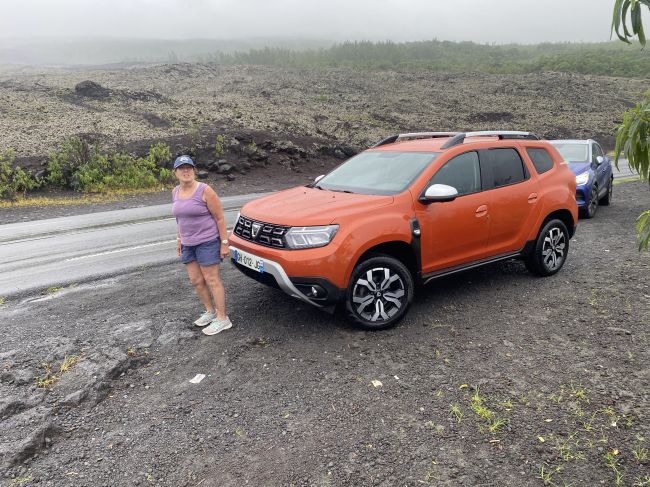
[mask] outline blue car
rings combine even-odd
[[[613,191],[613,171],[611,161],[605,154],[600,145],[592,139],[586,140],[554,140],[550,141],[562,156],[576,176],[576,198],[581,215],[587,218],[594,217],[599,205],[607,206],[611,203]]]

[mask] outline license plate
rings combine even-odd
[[[263,259],[252,254],[240,250],[236,250],[232,249],[232,260],[239,264],[256,271],[262,273],[264,272],[264,264]]]

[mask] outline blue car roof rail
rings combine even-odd
[[[394,135],[388,137],[382,140],[376,144],[371,147],[373,148],[392,143],[409,140],[415,140],[433,138],[445,138],[452,137],[458,134],[458,132],[415,132],[411,133],[406,133]]]
[[[441,146],[442,149],[446,149],[464,143],[466,137],[476,137],[497,136],[499,140],[510,139],[541,140],[538,136],[529,132],[513,131],[478,131],[474,132],[458,133]]]

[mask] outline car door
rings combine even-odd
[[[592,142],[592,166],[594,169],[598,186],[599,194],[601,197],[606,193],[609,180],[612,172],[611,167],[611,163],[598,143]],[[603,162],[599,164],[597,159],[599,156],[603,158]]]
[[[516,148],[497,148],[480,151],[481,165],[483,173],[483,186],[490,199],[489,217],[490,221],[490,232],[487,247],[487,257],[503,255],[521,250],[525,244],[527,236],[541,209],[539,190],[539,183],[536,177],[532,177],[531,173],[522,156]]]
[[[457,266],[484,258],[489,233],[488,200],[481,187],[481,172],[478,152],[470,151],[454,157],[442,165],[423,189],[421,195],[433,184],[444,184],[455,187],[459,194],[453,201],[428,203],[421,199],[415,202],[416,217],[420,224],[421,235],[420,240],[422,268],[423,274],[434,272],[443,269]]]

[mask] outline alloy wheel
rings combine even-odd
[[[387,321],[400,311],[406,304],[406,289],[401,276],[389,267],[374,267],[359,276],[353,287],[352,304],[356,312],[362,319],[372,322],[378,322]]]
[[[542,261],[549,271],[554,271],[562,265],[565,258],[566,238],[564,233],[559,227],[551,227],[544,238],[542,249]]]
[[[589,218],[590,218],[595,215],[596,211],[597,211],[598,201],[598,191],[596,187],[597,186],[593,186],[590,195],[590,201],[589,201],[587,213]]]

